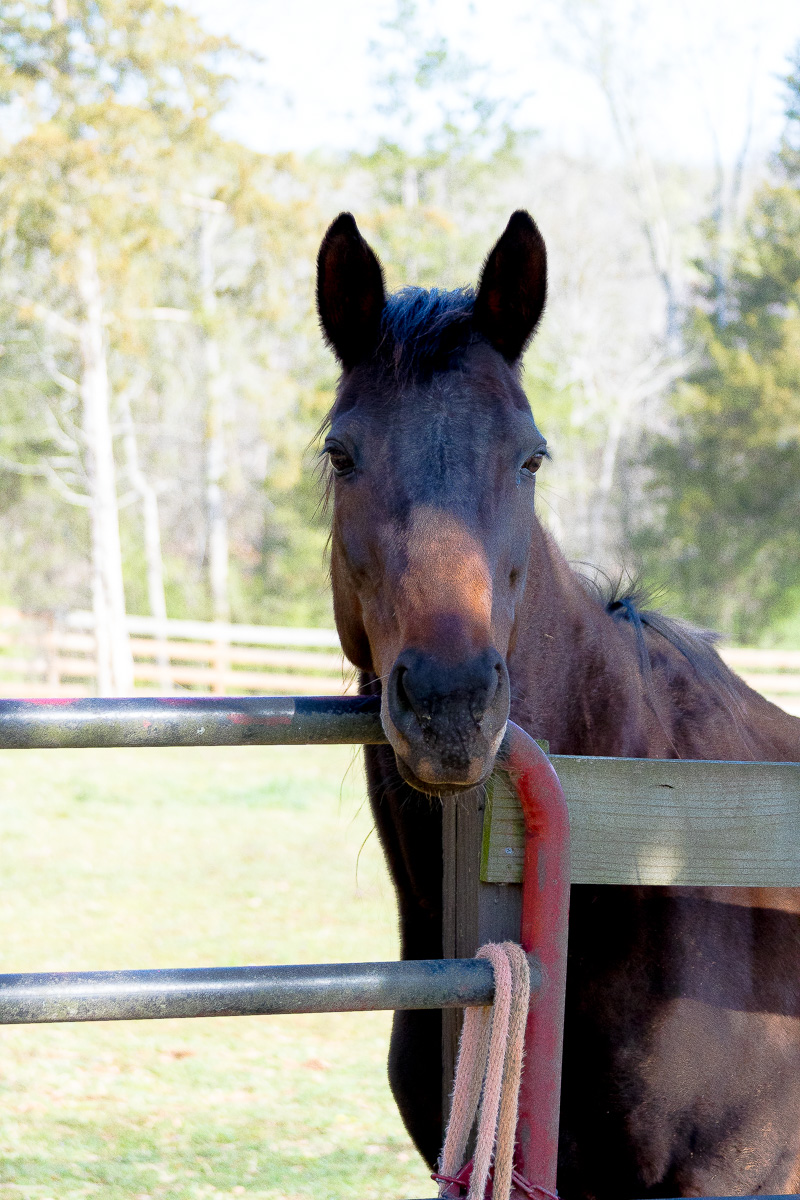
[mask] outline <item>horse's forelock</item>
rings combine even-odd
[[[473,323],[475,292],[471,287],[448,291],[434,288],[429,290],[417,287],[407,287],[388,297],[383,312],[378,359],[398,377],[415,377],[451,367],[460,354],[478,339]]]

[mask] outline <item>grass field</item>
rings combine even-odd
[[[0,854],[2,861],[0,971],[98,969],[383,959],[397,957],[393,899],[364,799],[360,765],[350,749],[320,747],[126,751],[3,752],[0,756]],[[246,1196],[280,1200],[430,1197],[435,1189],[403,1130],[386,1085],[385,1064],[390,1014],[339,1014],[322,1016],[263,1017],[0,1028],[0,1196],[60,1200],[97,1195],[110,1200]]]

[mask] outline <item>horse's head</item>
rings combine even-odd
[[[533,526],[534,475],[546,450],[519,382],[519,359],[541,315],[546,294],[546,256],[543,238],[527,213],[517,212],[487,259],[477,292],[411,289],[386,297],[381,266],[349,214],[342,214],[327,231],[318,259],[318,306],[323,330],[344,368],[325,443],[332,473],[334,495],[331,564],[336,622],[345,653],[354,664],[382,680],[382,721],[404,779],[426,792],[449,792],[476,785],[490,772],[509,715],[509,679],[505,661],[514,636],[515,613],[524,588]]]

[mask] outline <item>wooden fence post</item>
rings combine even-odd
[[[490,941],[520,940],[521,883],[482,883],[480,877],[483,834],[488,790],[496,786],[493,778],[486,785],[458,795],[443,797],[443,957],[448,958],[472,957],[480,946]],[[443,1010],[443,1114],[448,1117],[458,1043],[463,1014],[460,1009]]]
[[[226,678],[229,667],[229,639],[230,631],[227,625],[220,622],[214,622],[213,668],[214,672],[212,687],[212,692],[223,696],[226,692]]]
[[[48,690],[54,698],[59,695],[61,684],[61,673],[59,667],[59,661],[54,614],[50,613],[47,618],[47,622],[44,637],[44,642],[46,662],[46,681]]]

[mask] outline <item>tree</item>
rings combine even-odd
[[[698,364],[676,389],[673,397],[674,429],[651,444],[652,492],[659,504],[658,520],[639,532],[638,542],[650,564],[669,584],[688,616],[719,627],[738,640],[750,643],[765,635],[771,624],[800,606],[800,558],[796,533],[800,525],[800,151],[800,57],[788,80],[789,98],[787,129],[775,162],[774,178],[756,194],[726,278],[720,280],[715,246],[699,265],[701,284],[687,320],[686,336]]]
[[[0,96],[13,112],[13,138],[0,149],[0,492],[7,536],[0,545],[0,583],[5,601],[40,609],[85,606],[88,591],[98,615],[103,690],[128,687],[112,677],[111,645],[126,651],[122,582],[127,610],[251,621],[329,623],[330,605],[323,560],[326,533],[309,443],[331,400],[335,374],[319,338],[313,308],[313,263],[330,206],[320,215],[319,196],[338,186],[327,166],[256,154],[215,134],[209,122],[224,99],[227,78],[219,63],[236,49],[205,34],[179,5],[155,0],[107,0],[53,5],[27,0],[5,7],[0,28]],[[104,474],[94,470],[96,440],[87,443],[85,421],[98,395],[104,398]],[[95,339],[82,341],[91,282]],[[88,372],[89,389],[82,349],[91,350],[100,369]]]
[[[81,402],[81,425],[68,469],[83,476],[84,489],[70,490],[72,499],[86,498],[91,530],[92,595],[98,656],[98,683],[101,693],[130,691],[133,683],[132,660],[127,636],[112,424],[112,401],[109,364],[109,299],[115,304],[117,320],[130,305],[141,309],[158,274],[141,271],[142,256],[154,256],[172,233],[161,217],[163,194],[179,162],[205,140],[209,119],[218,107],[227,78],[210,61],[230,44],[207,36],[179,6],[160,0],[59,0],[50,6],[40,0],[21,0],[6,7],[0,50],[0,95],[15,107],[25,133],[5,153],[2,192],[5,261],[14,263],[17,278],[29,286],[29,312],[75,342],[75,371],[60,372],[67,381],[74,379]],[[57,481],[61,474],[51,458],[45,473]]]
[[[674,48],[653,37],[645,8],[635,0],[558,0],[552,39],[557,54],[589,78],[609,119],[611,148],[575,161],[556,154],[538,167],[546,200],[541,209],[554,265],[547,317],[533,350],[536,403],[553,437],[555,462],[539,487],[544,501],[552,478],[552,522],[571,555],[599,562],[608,569],[631,569],[630,533],[649,497],[642,493],[643,473],[637,461],[643,431],[664,427],[670,385],[688,369],[682,316],[690,299],[691,259],[702,251],[701,222],[723,289],[731,230],[739,220],[749,136],[746,117],[735,163],[729,168],[720,149],[711,105],[706,102],[702,53],[680,61],[680,84],[696,94],[698,110],[709,127],[713,172],[668,160],[658,126],[676,67]]]
[[[350,176],[362,177],[361,215],[372,241],[393,278],[393,285],[454,286],[471,280],[498,223],[507,219],[507,201],[499,185],[521,166],[520,151],[530,138],[530,132],[514,130],[513,119],[517,105],[494,93],[488,70],[454,49],[442,33],[427,34],[422,25],[415,0],[398,0],[394,15],[383,24],[381,39],[371,47],[379,68],[375,79],[376,105],[386,131],[370,154],[352,156],[346,167]]]

